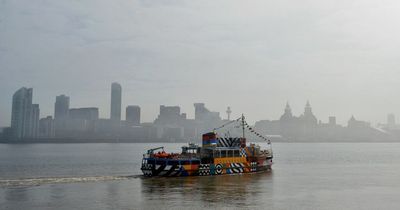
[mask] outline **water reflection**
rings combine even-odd
[[[10,188],[9,190],[5,191],[5,199],[12,202],[18,202],[22,200],[27,200],[27,199],[29,196],[27,188]]]
[[[156,178],[143,178],[141,182],[142,190],[142,198],[146,203],[157,202],[163,202],[171,205],[171,202],[177,202],[181,206],[182,204],[193,205],[193,202],[199,201],[203,204],[228,206],[230,205],[238,207],[241,206],[245,206],[249,207],[252,204],[260,202],[266,194],[272,194],[273,188],[272,186],[273,172],[262,172],[262,173],[235,175],[199,177]]]

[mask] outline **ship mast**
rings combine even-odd
[[[242,125],[243,139],[245,138],[245,118],[243,114],[242,113],[241,121],[242,119],[241,125]]]

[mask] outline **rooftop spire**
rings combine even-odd
[[[291,108],[289,104],[289,102],[287,102],[286,105],[284,112],[285,113],[281,116],[281,120],[286,119],[290,119],[292,116]]]
[[[289,104],[289,101],[287,101],[285,109],[285,112],[291,112],[291,108]]]
[[[307,100],[306,107],[311,107],[310,102],[309,104],[309,100]]]
[[[291,109],[288,101],[287,101],[285,110],[286,109]]]
[[[304,115],[312,115],[312,110],[311,106],[309,102],[309,101],[308,99],[305,107]]]

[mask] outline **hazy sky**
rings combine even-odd
[[[123,107],[134,103],[142,107],[143,121],[151,121],[157,116],[160,104],[171,105],[180,105],[183,112],[187,112],[190,118],[194,117],[193,102],[204,102],[211,110],[220,111],[224,118],[227,105],[231,106],[235,116],[244,112],[252,122],[262,119],[276,119],[282,114],[286,101],[290,102],[295,115],[302,113],[308,98],[317,117],[325,122],[330,115],[336,115],[339,123],[345,123],[353,113],[356,118],[374,123],[385,121],[388,113],[400,114],[400,12],[400,1],[345,0],[341,1],[306,0],[302,1],[236,0],[187,1],[173,0],[149,1],[114,0],[1,0],[0,8],[0,126],[8,126],[10,122],[12,94],[21,86],[34,87],[34,103],[39,103],[42,117],[53,114],[56,95],[65,94],[71,96],[71,107],[98,106],[102,117],[109,117],[111,83],[117,80],[123,87]]]

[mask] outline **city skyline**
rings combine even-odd
[[[110,89],[111,94],[110,103],[111,107],[109,118],[100,118],[98,106],[70,108],[70,97],[63,94],[55,97],[54,116],[48,116],[41,118],[39,104],[32,104],[33,88],[22,87],[13,94],[11,127],[2,128],[2,139],[16,140],[41,141],[59,141],[63,142],[74,141],[90,142],[103,141],[134,141],[138,142],[145,141],[187,141],[191,139],[196,139],[204,133],[214,129],[220,125],[229,121],[232,111],[229,105],[226,110],[226,117],[221,116],[221,112],[210,109],[203,103],[199,102],[193,103],[194,113],[194,118],[188,117],[187,113],[182,111],[180,105],[159,105],[159,115],[151,122],[141,122],[141,108],[137,105],[130,105],[126,106],[125,120],[121,119],[121,96],[122,86],[114,81]],[[389,113],[386,117],[386,123],[381,123],[374,125],[353,115],[349,119],[346,125],[338,124],[336,116],[331,116],[325,121],[314,114],[312,104],[307,100],[302,114],[297,115],[293,113],[289,102],[287,102],[279,119],[258,119],[254,124],[254,128],[263,135],[285,141],[374,141],[378,140],[391,141],[398,139],[400,128],[393,113]],[[224,129],[220,130],[221,135],[238,135],[237,131],[228,131]]]
[[[155,117],[152,119],[143,120],[141,111],[142,109],[140,105],[133,105],[129,102],[126,102],[126,106],[121,103],[123,96],[122,97],[121,92],[122,87],[119,83],[113,82],[109,91],[111,92],[110,103],[111,108],[113,101],[117,100],[117,106],[119,106],[119,110],[116,111],[121,115],[119,119],[113,119],[116,120],[127,120],[126,118],[128,115],[126,111],[129,108],[139,108],[133,112],[140,112],[133,115],[139,117],[139,121],[144,122],[152,123],[157,117],[157,112],[155,109]],[[60,118],[65,118],[67,111],[73,109],[71,110],[81,109],[82,107],[77,106],[71,107],[70,104],[70,96],[64,94],[60,94],[55,97],[53,109],[52,114],[47,114],[42,112],[42,108],[40,108],[40,113],[39,118],[45,118],[51,115],[54,119],[58,116]],[[318,122],[329,123],[331,117],[335,117],[335,121],[339,125],[345,126],[352,117],[356,116],[357,120],[358,119],[371,123],[373,126],[386,123],[390,117],[392,121],[398,122],[398,118],[395,112],[388,112],[383,116],[384,120],[377,122],[372,122],[367,119],[363,119],[356,115],[352,114],[346,119],[340,119],[338,120],[336,115],[330,115],[325,118],[320,117],[316,114]],[[112,119],[112,110],[107,117],[104,113],[103,109],[103,115],[100,114],[100,108],[94,104],[91,106],[84,106],[83,108],[96,108],[98,112],[98,119]],[[190,115],[185,111],[181,111],[190,119],[195,119],[196,114],[194,109]],[[33,98],[32,87],[27,89],[31,91],[30,94],[30,100],[32,104],[38,107],[41,103],[34,103]],[[281,107],[286,115],[289,106],[290,112],[291,115],[292,107],[289,103],[289,101],[286,101],[286,108]],[[222,119],[228,119],[228,115],[225,110],[218,110],[221,115]],[[170,105],[172,104],[158,104],[157,106],[177,106],[181,109],[184,110],[180,104]],[[261,120],[271,120],[280,118],[265,118],[251,119],[255,122]],[[309,100],[307,100],[305,104],[306,109],[311,109]],[[11,126],[11,123],[7,125],[0,125],[0,127],[6,127]],[[113,94],[117,94],[117,99],[113,98]],[[199,103],[194,102],[195,106]],[[276,114],[280,116],[281,112]],[[297,111],[292,114],[296,115]],[[227,108],[232,109],[228,105]],[[298,112],[300,115],[301,111]],[[200,104],[204,106],[201,102]],[[114,89],[117,88],[118,90]],[[14,92],[17,93],[18,91]]]
[[[339,124],[345,125],[350,117],[354,115],[373,124],[378,124],[386,121],[387,114],[394,113],[398,122],[399,110],[381,110],[379,106],[375,106],[376,110],[365,113],[356,108],[353,110],[348,110],[341,112],[333,111],[338,109],[343,110],[346,102],[333,101],[332,104],[336,104],[338,107],[332,107],[332,111],[324,109],[319,104],[323,104],[327,101],[315,101],[307,97],[297,100],[283,99],[279,101],[272,100],[259,105],[261,107],[254,107],[254,104],[250,103],[246,106],[234,100],[227,100],[231,103],[221,104],[220,102],[209,99],[188,101],[181,103],[177,99],[172,100],[162,97],[158,99],[147,96],[145,98],[133,97],[136,100],[128,99],[132,97],[129,86],[124,88],[130,92],[122,91],[122,95],[121,114],[121,120],[125,115],[125,107],[131,104],[137,104],[141,106],[142,110],[142,120],[145,122],[152,122],[157,116],[157,110],[159,105],[179,105],[189,117],[194,118],[195,113],[191,110],[192,104],[197,101],[201,101],[206,103],[215,110],[225,113],[227,106],[231,106],[233,112],[232,116],[239,115],[244,112],[248,117],[250,122],[254,122],[260,119],[274,119],[279,118],[282,108],[287,102],[291,103],[294,112],[298,113],[302,112],[302,108],[307,100],[313,102],[316,115],[325,122],[331,116],[336,116]],[[90,97],[91,93],[86,90],[82,93],[75,92],[68,94],[62,90],[52,97],[44,95],[44,93],[36,91],[33,97],[33,103],[40,104],[41,108],[41,118],[50,115],[54,117],[54,97],[61,95],[67,95],[72,98],[71,103],[71,108],[80,107],[99,107],[100,118],[110,118],[110,89],[106,87],[98,87],[98,90],[93,90],[94,93],[98,94],[101,92],[103,96],[95,97]],[[7,112],[2,111],[0,114],[0,127],[9,126],[11,118],[10,109],[11,111],[11,103],[6,100],[0,100],[1,107],[9,109]],[[160,100],[165,98],[165,102]],[[257,108],[261,110],[253,110]],[[9,97],[11,97],[12,91]]]

